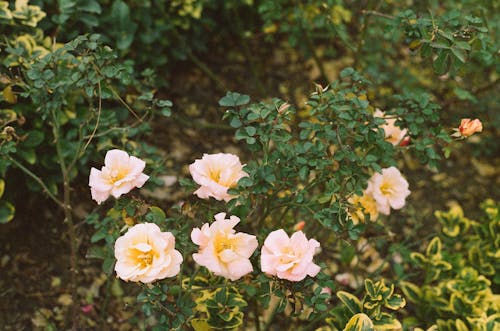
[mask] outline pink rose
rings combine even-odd
[[[233,229],[241,220],[237,217],[231,215],[229,219],[225,219],[226,213],[218,213],[213,217],[217,220],[211,224],[205,223],[201,228],[194,228],[191,233],[191,240],[200,247],[198,253],[193,254],[193,258],[198,264],[207,268],[215,274],[229,279],[234,281],[253,271],[252,265],[249,259],[257,247],[258,243],[256,237],[245,233],[237,232]]]
[[[92,198],[100,204],[104,201],[111,195],[118,199],[122,194],[127,193],[136,187],[141,188],[150,177],[141,172],[145,169],[145,162],[134,156],[129,156],[125,151],[114,149],[107,152],[105,158],[105,165],[99,170],[95,168],[91,168],[89,179],[89,185],[91,189]]]
[[[243,166],[240,162],[239,158],[235,155],[231,154],[217,153],[219,154],[205,154],[201,159],[197,160],[189,166],[189,169],[194,181],[200,185],[200,188],[194,192],[199,198],[206,199],[212,197],[220,201],[221,200],[228,201],[235,197],[227,193],[229,188],[234,188],[242,177],[248,176],[248,174],[242,170]]]
[[[410,194],[409,185],[398,169],[394,167],[391,167],[382,169],[382,173],[374,173],[368,182],[368,186],[365,193],[371,195],[376,202],[376,208],[381,214],[388,215],[390,214],[390,208],[397,209],[401,209],[405,204],[406,197]]]
[[[409,138],[406,142],[405,140],[407,133],[407,129],[402,129],[395,124],[396,120],[395,118],[386,118],[386,114],[377,108],[374,114],[374,117],[381,118],[385,120],[385,124],[379,126],[384,130],[385,136],[385,140],[389,142],[395,146],[406,146],[409,142]]]
[[[316,276],[320,270],[319,266],[312,262],[316,249],[320,247],[320,243],[314,239],[308,240],[302,231],[294,232],[290,238],[283,229],[272,232],[268,235],[264,243],[261,253],[261,267],[262,271],[270,275],[274,275],[282,279],[286,279],[292,281],[301,281],[308,275],[312,277]]]
[[[175,237],[169,232],[161,232],[160,228],[153,223],[138,224],[129,229],[126,234],[116,239],[114,252],[117,260],[115,268],[118,277],[126,281],[149,283],[153,281],[175,276],[179,273],[181,264],[183,260],[182,255],[175,248]]]

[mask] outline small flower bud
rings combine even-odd
[[[481,121],[477,119],[472,120],[468,118],[466,118],[461,120],[460,127],[459,125],[458,131],[462,137],[468,137],[472,135],[477,132],[482,132],[483,127]]]

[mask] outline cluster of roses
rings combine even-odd
[[[162,232],[155,223],[141,223],[132,227],[115,242],[116,272],[121,279],[128,281],[139,281],[145,283],[174,276],[179,273],[183,257],[175,248],[175,237],[169,232]],[[220,213],[214,216],[215,220],[212,224],[206,223],[200,228],[194,228],[191,233],[191,240],[199,246],[199,251],[193,255],[194,261],[214,273],[234,281],[253,271],[250,258],[259,245],[255,236],[240,232],[236,232],[234,228],[241,220],[234,215],[226,219],[226,213]],[[313,257],[321,243],[313,239],[308,240],[302,231],[296,231],[290,238],[284,230],[280,229],[270,233],[265,240],[261,253],[261,269],[264,273],[292,281],[301,281],[307,276],[315,277],[321,268],[313,262]],[[92,168],[89,180],[92,197],[100,204],[111,195],[117,198],[136,187],[142,187],[149,177],[142,173],[145,166],[144,161],[115,148],[106,154],[104,167],[100,170]],[[236,186],[239,179],[249,175],[242,170],[243,166],[236,155],[218,153],[211,155],[205,154],[201,160],[197,160],[189,166],[191,174],[200,187],[195,193],[201,198],[214,198],[227,201],[234,197],[227,193],[228,189]]]
[[[115,242],[115,256],[117,260],[115,267],[118,277],[127,280],[148,283],[156,280],[174,276],[178,274],[183,257],[175,248],[175,237],[169,232],[162,232],[155,223],[143,223],[134,226]],[[200,228],[194,228],[191,233],[191,240],[200,247],[198,253],[193,254],[194,261],[216,274],[234,281],[253,271],[250,258],[259,245],[255,236],[240,232],[235,232],[234,228],[241,220],[234,215],[226,219],[226,213],[219,213],[212,224],[206,223]],[[267,274],[292,281],[302,281],[307,275],[314,277],[321,268],[312,262],[313,256],[320,246],[319,242],[313,239],[308,240],[302,231],[296,231],[290,238],[284,230],[280,229],[270,233],[265,240],[261,253],[261,270]],[[114,149],[106,154],[104,167],[100,170],[91,168],[89,182],[92,198],[100,204],[112,195],[117,198],[136,187],[141,188],[149,177],[143,173],[145,162],[120,150]],[[374,175],[368,180],[368,185],[362,196],[355,196],[350,199],[351,205],[361,207],[348,213],[355,222],[364,221],[364,215],[368,214],[371,220],[376,220],[379,214],[390,215],[390,209],[401,209],[405,204],[406,197],[410,194],[408,183],[397,168],[389,167]],[[218,200],[228,201],[235,197],[228,193],[228,188],[234,188],[242,177],[248,176],[236,155],[219,153],[210,155],[206,154],[189,166],[192,177],[200,186],[194,193],[200,198],[207,199],[212,197]],[[410,142],[406,129],[402,129],[395,125],[396,119],[387,117],[382,111],[376,110],[374,117],[384,118],[385,122],[381,127],[384,131],[386,140],[396,146],[405,146]],[[464,138],[482,130],[482,123],[478,120],[463,119],[459,128],[455,130],[460,137]]]
[[[369,215],[370,221],[375,221],[379,214],[389,215],[391,208],[396,210],[402,208],[405,204],[406,197],[410,194],[408,183],[397,168],[393,167],[382,169],[381,173],[376,173],[369,179],[367,187],[361,196],[357,195],[352,196],[349,200],[354,209],[349,211],[349,216],[356,223],[365,221],[365,215]],[[388,116],[378,108],[373,115],[374,117],[384,119],[384,123],[379,127],[384,130],[385,140],[396,146],[405,146],[409,144],[410,140],[407,129],[402,129],[396,125],[397,118]],[[482,124],[479,119],[473,119],[466,118],[461,120],[460,126],[454,129],[455,133],[451,136],[463,139],[483,130]]]

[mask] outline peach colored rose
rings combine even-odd
[[[403,177],[398,169],[394,167],[391,167],[382,169],[382,173],[374,173],[368,182],[368,186],[366,192],[374,198],[376,202],[378,211],[385,215],[390,215],[390,208],[397,209],[401,209],[405,204],[405,199],[410,193],[409,188],[408,190],[409,185],[405,178]]]
[[[205,154],[201,159],[197,160],[188,167],[195,182],[199,184],[200,188],[194,192],[199,198],[206,199],[213,197],[218,200],[228,201],[235,197],[227,193],[229,188],[234,188],[242,177],[248,176],[248,174],[242,170],[243,166],[240,162],[239,158],[235,155],[231,154],[217,153],[219,154]]]
[[[169,232],[161,232],[160,228],[154,223],[137,224],[128,230],[127,233],[116,240],[114,252],[117,260],[115,268],[118,277],[126,281],[149,283],[153,281],[175,276],[179,273],[181,264],[183,260],[182,255],[175,248],[175,237]]]
[[[261,253],[261,267],[262,271],[268,274],[292,281],[301,281],[308,275],[312,277],[316,276],[320,270],[320,267],[312,262],[316,249],[320,247],[320,243],[314,239],[308,240],[302,231],[294,232],[290,238],[283,229],[272,232],[268,235],[264,243]]]
[[[468,137],[472,135],[477,132],[482,132],[483,127],[481,121],[477,119],[472,120],[468,118],[466,118],[461,120],[461,123],[458,129],[458,130],[463,137]]]
[[[384,130],[385,136],[385,140],[389,142],[395,146],[401,145],[403,142],[407,133],[407,129],[402,129],[395,125],[396,119],[394,118],[386,118],[386,114],[379,109],[376,109],[374,116],[375,117],[381,118],[385,120],[385,124],[379,126]]]
[[[111,195],[118,199],[123,194],[127,193],[135,187],[141,188],[150,177],[141,172],[145,169],[145,162],[134,156],[130,156],[125,152],[114,148],[106,153],[104,165],[101,170],[92,167],[89,178],[89,185],[91,189],[92,198],[100,204],[104,201]]]
[[[370,217],[370,221],[374,222],[378,217],[379,211],[378,213],[377,204],[375,200],[371,194],[365,190],[362,196],[356,195],[349,198],[348,201],[350,203],[354,206],[354,210],[349,212],[349,214],[354,223],[357,224],[365,221],[365,214],[368,214]]]
[[[245,233],[237,232],[233,229],[241,220],[237,217],[231,215],[229,219],[225,219],[227,213],[218,213],[213,217],[217,220],[211,224],[205,223],[201,228],[194,228],[191,233],[191,238],[193,242],[199,246],[199,252],[192,255],[195,262],[211,271],[216,275],[224,277],[234,281],[253,271],[252,265],[249,259],[257,247],[258,243],[256,237]]]

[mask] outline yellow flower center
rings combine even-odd
[[[380,191],[381,191],[383,195],[392,195],[393,191],[393,188],[391,184],[387,182],[384,182],[380,187]]]
[[[125,167],[121,167],[117,169],[113,169],[110,173],[108,180],[110,184],[113,184],[118,181],[124,178],[128,174],[129,170]]]
[[[221,169],[211,169],[209,172],[209,178],[218,183],[220,179]]]
[[[215,249],[217,254],[218,254],[227,249],[233,249],[233,247],[232,240],[228,238],[225,236],[220,236],[215,242]]]
[[[154,250],[152,248],[149,250],[145,252],[142,250],[136,248],[132,248],[131,250],[131,254],[133,259],[137,265],[139,265],[141,269],[143,269],[149,266],[153,263],[153,261],[155,254]]]

